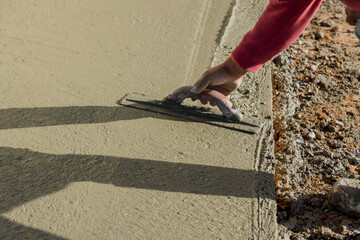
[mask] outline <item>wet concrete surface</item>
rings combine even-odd
[[[250,1],[246,3],[231,1],[125,1],[18,1],[0,1],[0,30],[3,36],[0,40],[1,59],[0,70],[2,81],[0,108],[0,178],[2,190],[0,194],[0,235],[2,239],[28,238],[33,239],[221,239],[267,239],[275,234],[273,179],[271,153],[271,120],[267,120],[271,103],[270,80],[267,66],[256,76],[250,76],[245,84],[264,105],[251,103],[239,93],[234,94],[233,100],[243,104],[243,111],[262,123],[255,135],[204,124],[117,106],[116,102],[129,92],[140,92],[160,99],[179,86],[192,84],[205,69],[230,54],[221,50],[225,46],[235,46],[245,32],[249,30],[266,5],[266,1]],[[243,26],[242,30],[229,35],[232,26]]]

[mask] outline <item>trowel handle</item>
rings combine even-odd
[[[180,104],[187,98],[198,99],[202,99],[212,103],[217,106],[226,118],[230,118],[237,114],[237,110],[232,108],[232,104],[230,100],[220,92],[213,90],[206,90],[203,92],[199,94],[195,94],[191,92],[192,86],[185,86],[175,90],[174,92],[165,98],[165,100],[166,100]]]

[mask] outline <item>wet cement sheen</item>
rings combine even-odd
[[[179,86],[192,83],[211,63],[223,25],[233,1],[199,0],[166,1],[162,0],[54,1],[37,0],[15,1],[0,1],[0,49],[2,56],[0,64],[1,86],[0,115],[0,186],[0,238],[99,239],[247,239],[253,236],[255,183],[254,159],[258,153],[260,137],[194,122],[185,121],[118,106],[115,102],[130,92],[139,92],[160,98]]]

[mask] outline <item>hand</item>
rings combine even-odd
[[[356,24],[356,20],[359,19],[360,19],[360,11],[352,10],[351,10],[348,8],[346,8],[346,13],[347,17],[346,20],[349,24],[354,26]]]
[[[234,115],[240,117],[236,109],[232,109],[232,104],[229,97],[230,94],[239,87],[242,81],[243,77],[247,71],[240,67],[230,58],[221,65],[211,68],[204,73],[199,80],[195,83],[194,87],[190,86],[184,86],[176,90],[165,98],[164,100],[179,104],[180,104],[187,98],[192,98],[192,100],[199,99],[204,104],[210,103],[213,106],[218,106],[225,117],[230,118]]]
[[[170,100],[174,102],[180,103],[186,98],[190,97],[194,100],[198,99],[204,104],[209,103],[214,106],[217,100],[225,100],[229,101],[229,97],[231,93],[237,89],[240,85],[243,79],[243,77],[247,71],[242,68],[235,63],[233,61],[230,57],[225,62],[215,67],[209,69],[204,73],[202,75],[192,88],[188,86],[183,87],[178,89],[164,99]],[[215,90],[221,94],[221,98],[218,94],[216,100],[208,96],[211,90]]]
[[[217,106],[226,118],[232,118],[234,115],[237,119],[241,118],[241,114],[238,113],[237,110],[232,108],[232,104],[230,100],[220,92],[213,90],[205,90],[199,94],[195,94],[190,91],[194,88],[191,86],[184,86],[177,89],[172,93],[165,98],[164,101],[168,101],[173,103],[180,104],[187,98],[192,98],[193,100],[200,99],[202,103],[209,102],[213,106]]]
[[[243,77],[247,71],[242,68],[235,63],[233,61],[230,57],[225,62],[215,67],[211,68],[204,72],[198,81],[194,85],[192,92],[193,93],[198,95],[202,93],[206,90],[215,90],[223,94],[228,100],[231,93],[237,89],[240,85],[243,79]],[[208,101],[200,99],[204,105]]]

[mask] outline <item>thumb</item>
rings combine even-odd
[[[194,85],[194,86],[191,90],[192,93],[194,94],[198,94],[202,92],[207,88],[210,83],[210,79],[209,81],[208,78],[201,78],[201,79],[197,81]]]

